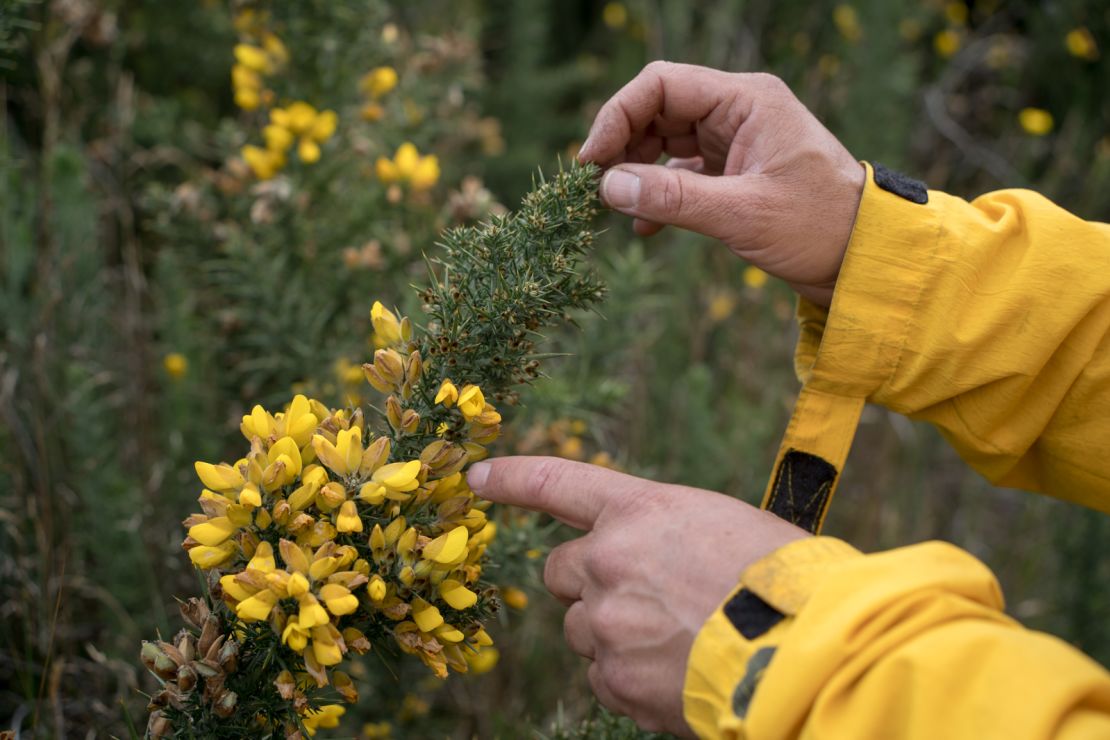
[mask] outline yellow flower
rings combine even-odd
[[[949,23],[958,26],[966,25],[969,15],[968,6],[963,2],[947,2],[944,8],[944,14]]]
[[[936,53],[941,57],[946,59],[952,57],[959,49],[961,45],[961,39],[958,33],[951,29],[946,29],[935,34],[933,42]]]
[[[442,403],[446,408],[451,408],[459,398],[459,392],[456,386],[452,383],[450,379],[445,379],[441,384],[434,401],[435,405]]]
[[[366,103],[360,110],[360,116],[365,120],[371,122],[377,122],[383,118],[385,114],[385,110],[379,103]]]
[[[384,346],[391,346],[399,344],[404,340],[402,323],[395,314],[388,309],[379,301],[375,301],[371,310],[371,320],[374,330],[376,339],[380,340]]]
[[[460,392],[457,401],[458,408],[467,421],[471,421],[484,411],[486,403],[484,396],[479,386],[475,385],[465,385]]]
[[[252,145],[245,145],[241,151],[241,155],[256,176],[262,180],[268,180],[275,176],[285,165],[285,158],[284,154]]]
[[[405,501],[411,497],[410,493],[420,486],[419,476],[421,468],[421,463],[418,459],[406,462],[397,462],[384,465],[373,472],[371,480],[361,486],[358,499],[375,506],[386,499]]]
[[[627,24],[628,18],[628,12],[626,7],[620,2],[609,2],[603,7],[602,16],[603,21],[607,27],[613,30],[618,30],[622,28]]]
[[[174,379],[180,379],[186,375],[188,368],[188,362],[186,357],[180,353],[174,352],[166,355],[163,359],[163,366],[167,374]]]
[[[192,563],[203,570],[207,570],[222,565],[230,560],[236,553],[238,549],[234,542],[229,541],[213,547],[205,546],[197,546],[189,549],[189,556]]]
[[[481,675],[493,669],[499,661],[499,651],[494,647],[490,646],[481,648],[477,651],[467,651],[466,656],[466,660],[469,667],[469,673],[476,675]]]
[[[266,148],[272,151],[279,152],[287,152],[292,146],[294,141],[294,137],[291,131],[284,127],[273,124],[269,124],[263,128],[263,137],[266,143]]]
[[[1019,116],[1019,122],[1023,130],[1028,134],[1032,136],[1044,136],[1051,132],[1054,126],[1054,120],[1052,115],[1048,111],[1038,108],[1029,107],[1020,111]]]
[[[394,89],[398,82],[398,75],[395,69],[389,66],[380,66],[367,73],[360,81],[360,88],[373,99],[379,98]]]
[[[245,482],[241,473],[235,468],[225,463],[215,465],[197,460],[194,465],[198,476],[206,487],[218,492],[236,491],[243,487]]]
[[[302,716],[302,723],[309,736],[315,736],[318,729],[328,729],[338,727],[340,718],[345,714],[346,709],[341,704],[324,705],[318,710],[309,710]]]
[[[452,608],[459,609],[465,609],[474,605],[477,601],[478,595],[469,589],[462,583],[453,579],[446,579],[439,584],[439,591],[440,595]]]
[[[361,740],[389,740],[393,737],[391,723],[387,721],[372,723],[365,723],[362,728]]]
[[[725,291],[718,291],[712,295],[707,308],[707,314],[711,322],[718,323],[729,317],[736,306],[736,299],[732,293]]]
[[[353,500],[348,500],[341,505],[336,522],[336,528],[340,533],[359,532],[363,531],[363,524],[358,514],[356,505]]]
[[[1078,27],[1068,32],[1065,37],[1065,44],[1069,53],[1075,57],[1089,61],[1093,61],[1099,58],[1099,50],[1096,42],[1090,31],[1085,27]]]
[[[863,36],[863,32],[860,23],[858,14],[856,10],[852,5],[846,4],[841,4],[834,7],[833,16],[834,23],[843,38],[854,44],[859,42]]]
[[[372,601],[376,603],[381,602],[385,597],[387,593],[387,587],[383,579],[379,575],[375,574],[370,580],[367,586],[367,592]]]
[[[527,608],[529,601],[527,594],[523,591],[517,588],[509,586],[501,589],[501,596],[504,603],[514,609],[519,610],[523,610]]]
[[[433,186],[438,180],[440,173],[437,156],[433,155],[421,155],[412,142],[405,142],[397,150],[393,158],[379,157],[375,166],[377,176],[383,184],[408,183],[415,191],[425,190]]]
[[[743,280],[746,286],[753,289],[758,290],[764,287],[768,280],[768,274],[759,268],[749,264],[744,270],[743,275]]]
[[[423,558],[441,564],[452,564],[461,560],[466,555],[469,532],[465,526],[459,526],[427,543],[424,547],[422,553]]]
[[[336,436],[336,443],[332,444],[326,437],[318,434],[312,437],[312,447],[321,462],[339,476],[348,477],[357,472],[361,464],[363,451],[362,442],[362,429],[357,426],[349,429],[339,431]]]
[[[270,73],[272,66],[269,57],[264,50],[256,46],[248,44],[237,44],[233,50],[234,57],[239,64],[254,72],[263,74]]]

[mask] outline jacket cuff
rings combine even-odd
[[[683,693],[684,715],[691,728],[701,738],[742,738],[743,722],[756,690],[779,645],[791,628],[793,617],[820,583],[823,571],[832,564],[863,555],[846,543],[832,538],[816,537],[797,540],[786,545],[748,567],[742,575],[740,584],[708,619],[696,637],[688,659]]]
[[[829,310],[801,298],[797,313],[801,332],[795,356],[795,370],[801,382],[827,393],[866,398],[889,379],[899,362],[909,327],[930,277],[938,268],[935,256],[942,227],[940,213],[943,203],[951,196],[919,186],[924,203],[877,183],[876,168],[864,161],[867,174],[859,208]]]

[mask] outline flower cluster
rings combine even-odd
[[[394,68],[389,66],[380,66],[373,69],[361,78],[359,85],[360,91],[367,97],[367,101],[362,107],[360,113],[363,119],[372,122],[380,121],[385,116],[385,111],[380,102],[383,97],[395,88],[398,83],[398,74]]]
[[[208,573],[212,615],[201,628],[236,646],[235,665],[222,665],[218,687],[198,694],[182,688],[179,674],[152,652],[152,671],[165,683],[168,700],[152,702],[151,735],[204,731],[235,737],[266,731],[292,738],[338,724],[344,708],[332,700],[357,701],[358,691],[345,662],[368,651],[415,655],[439,679],[454,672],[487,671],[498,658],[484,624],[498,607],[497,590],[484,580],[487,550],[498,528],[486,515],[490,503],[476,497],[466,484],[465,466],[488,455],[487,448],[501,433],[502,415],[491,400],[516,402],[509,386],[538,376],[534,337],[540,328],[564,319],[567,308],[587,306],[601,296],[601,287],[576,264],[594,236],[587,224],[594,214],[595,168],[575,166],[529,194],[520,212],[446,234],[444,271],[422,295],[433,322],[418,333],[411,320],[375,301],[371,313],[376,351],[361,373],[372,388],[386,397],[370,417],[360,408],[333,408],[299,393],[279,412],[256,406],[239,423],[249,449],[234,463],[197,462],[201,511],[187,518],[184,546],[194,566]]]
[[[406,185],[414,192],[424,191],[435,185],[439,178],[440,172],[438,158],[432,154],[421,155],[415,146],[410,142],[404,142],[397,150],[393,158],[381,157],[376,162],[376,174],[382,183],[388,185]]]
[[[296,145],[297,156],[303,164],[313,164],[319,160],[321,153],[320,146],[334,135],[338,121],[337,113],[330,110],[319,111],[307,101],[296,100],[283,107],[274,106],[278,95],[266,85],[266,78],[279,72],[289,61],[288,50],[278,37],[266,27],[267,15],[248,8],[237,15],[235,25],[243,39],[233,50],[235,60],[231,74],[235,103],[248,112],[268,107],[269,122],[263,129],[264,146],[246,145],[241,150],[242,157],[257,178],[264,180],[272,178],[286,166],[289,152]]]

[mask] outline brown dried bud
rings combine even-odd
[[[191,626],[199,630],[203,628],[210,614],[207,604],[201,599],[196,597],[192,597],[183,602],[179,606],[179,610],[183,619]]]
[[[210,614],[204,621],[200,637],[197,644],[197,650],[202,655],[207,655],[213,644],[219,636],[219,619],[214,615]]]
[[[220,667],[227,673],[233,673],[237,667],[239,652],[239,643],[233,639],[228,639],[222,646],[217,655],[217,661]]]
[[[238,698],[235,692],[228,690],[224,690],[216,699],[214,703],[213,710],[216,715],[223,718],[229,717],[233,714],[236,707]]]
[[[181,629],[175,637],[175,646],[183,658],[185,662],[191,661],[196,655],[196,641],[186,629]]]
[[[169,736],[172,730],[172,726],[169,720],[163,715],[161,711],[153,711],[148,720],[147,731],[147,735],[152,738],[160,738]]]
[[[198,679],[197,672],[188,664],[179,667],[176,676],[176,680],[179,691],[186,694],[192,691],[196,684]]]

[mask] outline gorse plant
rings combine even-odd
[[[495,404],[517,404],[517,387],[539,377],[538,332],[566,320],[568,310],[587,308],[602,297],[603,287],[579,262],[594,238],[596,168],[573,166],[533,189],[517,212],[445,234],[442,256],[430,262],[431,285],[421,293],[429,320],[423,329],[376,302],[371,311],[376,352],[363,369],[368,383],[385,397],[379,407],[333,409],[299,394],[277,414],[258,406],[242,418],[241,431],[251,447],[235,464],[196,462],[202,511],[187,518],[188,535],[183,544],[193,564],[208,574],[206,598],[186,601],[181,610],[189,626],[171,642],[145,642],[141,657],[164,687],[152,700],[148,732],[153,736],[253,737],[269,732],[291,738],[336,725],[345,708],[337,701],[357,702],[358,690],[344,667],[351,654],[401,652],[417,656],[438,677],[489,664],[492,641],[483,626],[498,608],[497,590],[483,578],[487,547],[497,530],[485,513],[489,505],[466,487],[465,467],[488,455],[486,446],[500,435],[502,418]]]

